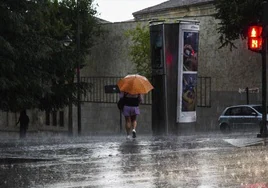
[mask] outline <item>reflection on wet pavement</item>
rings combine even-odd
[[[257,134],[249,134],[245,135],[237,134],[230,135],[212,134],[199,134],[201,135],[155,137],[148,135],[141,136],[134,140],[126,140],[124,136],[96,136],[77,138],[60,137],[42,140],[37,138],[29,138],[23,141],[17,140],[1,140],[0,145],[0,188],[19,187],[24,188],[29,187],[35,188],[48,187],[54,188],[71,187],[91,187],[95,188],[112,187],[116,188],[121,187],[140,187],[144,188],[165,187],[248,187],[258,185],[266,185],[268,181],[268,155],[267,146],[263,145],[263,141],[258,140],[259,144],[237,147],[236,143],[250,143]]]

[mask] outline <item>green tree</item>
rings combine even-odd
[[[129,54],[131,58],[131,60],[135,65],[137,73],[146,77],[149,78],[151,77],[151,67],[150,48],[150,38],[149,27],[147,26],[142,26],[139,24],[134,29],[126,31],[126,36],[133,42],[130,46]]]
[[[35,79],[35,75],[43,74],[41,69],[33,68],[37,66],[36,61],[45,57],[41,55],[46,48],[39,48],[42,46],[37,43],[37,41],[41,43],[44,42],[35,31],[34,28],[29,25],[29,18],[33,19],[35,18],[30,16],[35,8],[38,9],[37,4],[30,1],[26,1],[8,0],[4,2],[1,2],[0,11],[2,21],[1,22],[1,29],[0,33],[1,41],[1,50],[0,55],[1,65],[0,72],[1,70],[0,85],[1,104],[0,106],[2,110],[11,110],[15,111],[19,108],[23,107],[28,108],[35,103],[35,99],[41,88],[36,86],[39,79]],[[38,28],[37,23],[35,28]]]
[[[0,95],[1,99],[0,104],[0,109],[7,111],[17,111],[21,109],[38,108],[45,110],[57,109],[63,107],[76,99],[76,92],[78,88],[83,89],[88,89],[87,85],[83,84],[79,86],[73,82],[76,71],[76,61],[77,57],[76,46],[77,12],[76,0],[65,0],[61,1],[53,0],[42,0],[38,1],[32,0],[0,0],[0,15],[1,19],[0,26]],[[79,13],[82,21],[80,23],[82,27],[81,34],[81,61],[83,61],[89,48],[93,45],[93,40],[91,37],[98,32],[98,25],[94,16],[96,12],[92,5],[92,0],[80,0],[81,4]],[[63,46],[62,41],[66,35],[71,36],[74,42],[67,48]]]
[[[246,37],[247,33],[248,26],[252,24],[261,23],[262,19],[262,8],[264,0],[215,0],[214,3],[217,12],[215,18],[220,20],[219,27],[217,28],[220,35],[221,47],[226,46],[235,47],[233,41],[240,38],[244,39]]]
[[[97,22],[95,17],[96,11],[92,6],[92,0],[80,0],[80,12],[77,8],[77,1],[73,0],[63,0],[59,3],[54,0],[55,8],[56,9],[53,13],[50,20],[55,20],[53,21],[62,20],[60,21],[69,27],[69,29],[64,31],[64,35],[62,34],[62,30],[59,30],[61,34],[57,37],[57,32],[55,37],[61,39],[65,37],[63,36],[69,35],[74,40],[68,48],[64,47],[63,51],[58,51],[60,52],[54,54],[54,56],[52,60],[52,64],[55,77],[57,79],[52,82],[51,92],[46,94],[45,98],[42,101],[40,108],[48,110],[60,108],[67,104],[71,102],[73,103],[77,102],[77,98],[76,94],[78,89],[83,93],[87,92],[91,85],[82,82],[78,86],[74,81],[75,74],[77,73],[77,61],[79,60],[82,67],[89,52],[89,48],[94,45],[95,37],[101,33],[100,26]],[[80,28],[80,50],[78,55],[77,44],[78,12],[80,17],[79,22]],[[51,30],[54,31],[58,31],[59,27]]]

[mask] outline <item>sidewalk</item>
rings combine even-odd
[[[229,143],[234,146],[239,147],[243,147],[254,146],[261,145],[259,146],[263,145],[263,146],[267,144],[268,140],[263,138],[238,138],[234,139],[225,139],[223,140]]]

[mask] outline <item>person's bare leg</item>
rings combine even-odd
[[[132,116],[131,115],[131,119],[132,133],[133,134],[132,137],[135,138],[136,136],[136,128],[137,124],[136,115]]]
[[[137,124],[136,115],[132,116],[131,117],[131,123],[132,129],[136,129]]]
[[[125,117],[125,127],[127,135],[130,135],[131,125],[131,118],[129,117]]]

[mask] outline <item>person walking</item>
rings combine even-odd
[[[139,105],[142,101],[142,97],[141,94],[137,94],[133,95],[125,92],[121,92],[120,94],[120,98],[125,97],[124,102],[125,104],[122,112],[125,118],[125,127],[127,135],[128,140],[131,136],[130,137],[131,130],[132,128],[132,138],[136,138],[137,117],[140,113]]]
[[[142,101],[143,100],[141,94],[146,94],[154,88],[146,77],[136,74],[130,74],[121,79],[117,82],[117,85],[120,91],[121,91],[120,96],[124,100],[119,100],[118,105],[118,109],[122,110],[123,114],[125,117],[125,125],[127,136],[127,138],[130,138],[130,132],[132,128],[132,138],[136,138],[137,117],[140,113],[139,105]],[[123,111],[121,107],[121,102],[125,103],[124,104]]]
[[[29,120],[29,118],[26,112],[26,110],[22,110],[20,113],[20,116],[18,122],[17,121],[16,126],[19,122],[20,124],[20,138],[25,138],[27,130],[28,130]]]

